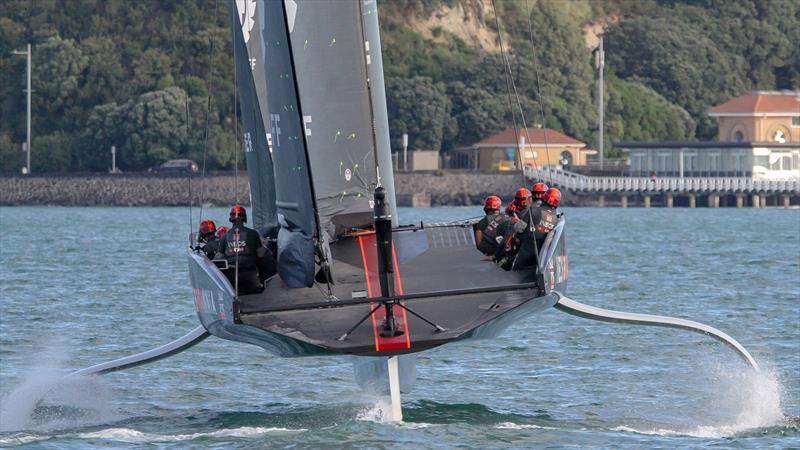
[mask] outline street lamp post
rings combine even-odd
[[[13,54],[18,55],[27,55],[27,88],[25,91],[27,94],[27,139],[26,144],[27,160],[24,174],[31,174],[31,91],[31,73],[32,69],[31,58],[31,45],[28,43],[26,52],[18,51],[12,51]]]
[[[402,137],[403,153],[403,167],[404,171],[408,171],[408,165],[407,167],[408,159],[407,155],[408,156],[407,152],[408,148],[408,135],[407,133],[403,133]]]

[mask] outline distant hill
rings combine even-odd
[[[707,108],[752,89],[800,89],[800,2],[790,0],[496,0],[497,18],[491,0],[395,0],[379,2],[391,131],[395,148],[403,132],[409,133],[411,148],[449,149],[470,144],[509,125],[544,124],[596,146],[596,86],[592,52],[599,34],[604,32],[606,55],[606,147],[618,140],[706,139],[714,135],[716,125],[703,114]],[[143,170],[167,159],[185,157],[202,161],[208,93],[213,97],[208,138],[208,168],[231,168],[234,162],[232,119],[232,57],[227,4],[222,0],[121,1],[73,0],[46,2],[4,0],[0,9],[0,172],[17,173],[23,161],[20,144],[25,138],[25,58],[10,53],[33,43],[34,133],[32,168],[37,172],[104,171],[110,165],[109,146],[116,145],[118,165],[128,171]],[[519,98],[511,112],[498,32],[498,23]],[[537,71],[542,95],[538,96]]]

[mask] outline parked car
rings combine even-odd
[[[165,174],[174,173],[196,173],[200,170],[198,164],[192,160],[186,159],[176,159],[172,160],[169,160],[158,166],[153,167],[147,170],[152,173],[161,173]]]

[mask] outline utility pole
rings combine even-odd
[[[27,88],[25,91],[27,94],[27,139],[26,143],[27,161],[26,167],[22,174],[31,174],[31,91],[31,73],[32,69],[31,60],[31,45],[28,43],[26,52],[18,51],[12,51],[12,54],[19,55],[27,55]]]
[[[604,80],[604,61],[603,36],[600,34],[599,41],[599,45],[595,57],[596,66],[599,73],[598,98],[599,135],[598,137],[599,141],[598,145],[599,155],[599,166],[601,171],[603,170],[604,160]]]

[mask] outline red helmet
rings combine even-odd
[[[508,204],[508,206],[506,208],[506,215],[511,215],[517,212],[518,210],[516,203],[512,202]]]
[[[228,227],[222,226],[217,229],[216,236],[221,239],[228,231],[229,229]]]
[[[548,186],[544,183],[542,182],[538,182],[533,185],[531,190],[532,192],[532,197],[535,199],[541,199],[548,190]]]
[[[498,211],[502,208],[502,203],[501,199],[497,196],[493,196],[486,197],[485,203],[484,210],[491,210]]]
[[[243,223],[247,221],[247,216],[245,208],[239,204],[235,204],[230,211],[229,221],[233,223],[240,219]]]
[[[553,207],[558,207],[560,203],[561,199],[561,193],[559,189],[555,188],[550,188],[544,195],[542,199],[544,203],[545,203]]]
[[[201,222],[199,226],[199,236],[202,238],[206,238],[214,235],[216,231],[216,226],[213,220],[207,219]]]
[[[520,210],[523,207],[527,206],[530,202],[531,193],[528,189],[523,187],[524,188],[519,188],[515,195],[514,203],[516,203]]]

